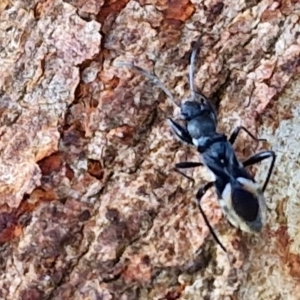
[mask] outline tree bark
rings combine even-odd
[[[300,258],[299,152],[300,109],[299,105],[300,5],[299,1],[226,1],[218,0],[196,1],[181,0],[167,1],[59,0],[37,1],[4,0],[0,4],[1,75],[0,82],[0,299],[244,299],[299,299]],[[263,149],[273,149],[277,155],[276,167],[265,195],[268,208],[267,225],[259,236],[243,233],[232,227],[222,215],[214,190],[210,191],[203,200],[203,209],[228,251],[230,260],[212,238],[194,202],[196,189],[213,177],[205,168],[186,171],[196,180],[194,185],[172,170],[174,164],[181,161],[200,161],[196,150],[176,140],[166,120],[170,117],[178,119],[178,110],[160,89],[142,75],[129,69],[116,67],[116,62],[132,62],[155,74],[180,102],[189,96],[188,67],[191,49],[200,36],[202,42],[196,65],[195,86],[218,107],[219,131],[229,135],[237,125],[244,125],[256,136],[268,139],[266,143],[255,144],[245,134],[239,138],[235,148],[240,159]],[[268,162],[251,169],[257,181],[263,183]]]

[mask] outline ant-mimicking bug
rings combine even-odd
[[[200,47],[201,39],[196,42],[190,57],[189,74],[189,83],[191,96],[180,104],[175,101],[171,93],[161,82],[156,76],[137,66],[131,63],[121,62],[114,64],[119,67],[128,67],[142,74],[153,81],[156,85],[160,87],[176,106],[181,109],[181,119],[185,121],[185,126],[181,125],[170,118],[168,119],[171,127],[176,136],[182,141],[186,143],[197,147],[197,150],[202,158],[202,162],[183,162],[175,164],[175,170],[187,178],[194,181],[195,180],[178,170],[198,167],[204,165],[214,173],[216,180],[211,182],[208,182],[197,191],[196,196],[197,204],[206,224],[215,240],[226,253],[227,251],[215,233],[206,216],[200,204],[202,198],[209,189],[214,186],[216,190],[221,209],[231,224],[245,232],[254,233],[260,232],[265,222],[266,206],[265,200],[263,195],[268,183],[274,167],[276,156],[273,151],[263,151],[255,154],[242,162],[239,161],[232,146],[241,130],[244,130],[250,137],[256,141],[261,141],[264,139],[258,139],[243,126],[237,127],[228,139],[226,135],[217,132],[217,115],[210,101],[202,94],[194,90],[194,67],[196,55]],[[262,189],[259,185],[245,168],[248,166],[258,163],[270,157],[272,158],[270,166],[264,183]]]

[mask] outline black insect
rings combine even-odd
[[[197,147],[197,151],[201,154],[202,162],[182,162],[175,165],[176,171],[189,179],[194,180],[183,173],[179,169],[195,168],[204,165],[214,173],[216,181],[208,182],[197,191],[196,197],[198,206],[206,224],[214,238],[224,251],[227,252],[212,228],[200,204],[200,202],[207,190],[214,186],[216,190],[221,208],[226,217],[232,225],[246,232],[257,233],[261,231],[265,222],[266,206],[263,194],[269,181],[275,162],[276,156],[273,151],[263,151],[252,156],[243,162],[239,161],[232,146],[241,130],[244,130],[250,137],[256,141],[263,141],[253,136],[247,129],[241,126],[236,128],[228,139],[224,134],[217,132],[217,115],[215,110],[209,100],[202,93],[195,92],[194,85],[194,70],[195,58],[200,46],[201,41],[200,38],[195,45],[191,54],[189,70],[189,81],[191,96],[183,101],[181,105],[176,102],[168,89],[162,84],[158,78],[134,64],[121,62],[117,63],[117,66],[123,66],[131,68],[150,79],[163,90],[176,106],[180,107],[181,111],[181,119],[185,121],[185,125],[183,126],[169,118],[170,125],[177,137],[182,141],[186,143]],[[271,157],[271,163],[264,183],[262,189],[245,168],[249,166],[257,163]]]

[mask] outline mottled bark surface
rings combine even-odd
[[[300,4],[295,0],[271,1],[223,0],[190,1],[186,0],[158,1],[69,0],[27,1],[2,0],[0,6],[0,299],[280,299],[300,299],[300,201],[298,195],[300,188],[299,154],[300,150],[300,76]],[[195,81],[197,87],[219,106],[219,129],[228,134],[241,123],[258,136],[267,138],[268,142],[257,145],[243,135],[235,147],[240,158],[262,149],[274,149],[278,156],[275,171],[265,195],[268,207],[268,224],[260,236],[244,234],[231,227],[221,213],[213,189],[203,200],[203,208],[229,252],[232,263],[214,242],[194,202],[196,188],[212,178],[204,168],[186,172],[196,180],[194,186],[186,179],[172,171],[174,163],[186,160],[199,160],[195,150],[176,141],[166,121],[167,117],[177,117],[178,113],[163,93],[148,80],[126,68],[115,68],[114,63],[122,61],[133,62],[155,73],[179,100],[188,96],[187,68],[192,45],[201,34],[203,43],[197,62]],[[265,178],[267,162],[252,169],[259,183]]]

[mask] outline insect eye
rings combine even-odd
[[[181,114],[182,118],[188,121],[194,118],[202,113],[202,108],[200,104],[194,101],[186,101],[186,102],[182,104],[181,110]]]
[[[188,113],[182,112],[181,113],[181,117],[183,120],[190,121],[192,119],[190,115]]]
[[[255,220],[256,220],[257,216],[258,216],[259,206],[258,200],[256,196],[250,192],[242,188],[234,188],[232,192],[232,204],[235,211],[238,215],[246,221],[251,222]]]

